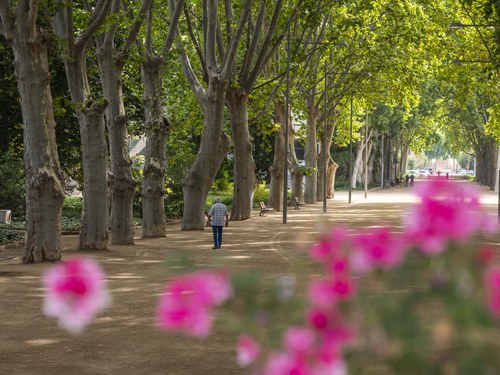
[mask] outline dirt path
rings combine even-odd
[[[293,261],[306,258],[305,251],[319,233],[334,224],[356,228],[385,223],[399,224],[402,211],[412,202],[412,198],[403,187],[380,192],[370,192],[366,200],[361,192],[353,193],[353,204],[347,205],[347,194],[339,192],[333,201],[329,201],[327,214],[322,214],[322,203],[303,206],[297,210],[289,207],[286,225],[282,224],[281,213],[273,212],[260,218],[257,211],[251,221],[232,222],[224,233],[223,246],[220,251],[212,250],[211,231],[181,232],[178,225],[169,225],[167,237],[160,239],[142,239],[137,236],[135,246],[110,246],[108,251],[89,253],[102,264],[108,274],[113,303],[88,329],[78,336],[73,336],[57,328],[56,323],[41,314],[42,296],[40,276],[51,264],[20,265],[21,248],[0,252],[0,374],[47,375],[78,374],[167,374],[171,375],[198,374],[241,374],[245,373],[235,364],[234,336],[217,328],[207,340],[190,339],[180,334],[161,333],[155,329],[153,320],[156,301],[165,283],[176,270],[169,268],[168,261],[179,251],[186,255],[194,268],[209,267],[219,263],[230,264],[233,269],[255,269],[270,275],[285,274],[291,270]],[[75,252],[77,236],[63,236],[63,258]],[[496,195],[485,192],[485,202],[489,211],[496,214]]]

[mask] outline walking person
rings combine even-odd
[[[215,200],[215,204],[213,204],[208,213],[208,219],[211,223],[213,232],[213,237],[214,245],[213,249],[221,249],[222,240],[223,226],[227,227],[229,218],[228,211],[225,205],[220,202],[220,198],[218,196]]]

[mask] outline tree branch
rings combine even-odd
[[[254,55],[257,48],[264,21],[265,10],[266,8],[264,0],[260,0],[259,5],[259,13],[256,22],[249,48],[248,48],[243,66],[240,76],[241,82],[244,82],[247,78]]]
[[[208,82],[208,71],[205,58],[205,54],[203,52],[199,43],[199,41],[194,34],[191,18],[188,11],[186,10],[185,9],[185,14],[188,34],[193,44],[199,59],[202,69],[202,73],[205,81]]]
[[[226,23],[226,35],[228,36],[228,40],[227,42],[229,46],[229,44],[231,39],[232,31],[232,23],[233,19],[232,6],[232,0],[225,0]]]
[[[114,23],[110,28],[104,35],[104,37],[102,40],[96,39],[96,40],[98,44],[107,45],[113,46],[114,37],[116,29],[116,23]],[[120,6],[121,0],[112,0],[112,6],[110,12],[112,14],[118,14],[120,10]]]
[[[217,10],[217,5],[215,1],[209,0],[207,6],[207,27],[205,37],[205,43],[206,59],[209,73],[210,72],[217,68],[216,47],[216,40],[218,19]]]
[[[9,1],[0,1],[0,33],[7,39],[12,39],[12,31],[14,24],[14,16],[11,9]]]
[[[187,82],[194,94],[200,104],[203,105],[205,104],[205,91],[203,87],[197,78],[191,66],[190,62],[183,45],[178,39],[176,45],[180,52],[179,56],[179,60],[183,69]],[[170,11],[173,12],[175,8],[174,4],[174,0],[168,0]],[[176,32],[178,32],[178,25],[176,28]],[[200,59],[202,62],[203,60],[201,57]]]
[[[176,34],[178,24],[183,7],[184,9],[185,0],[178,0],[174,10],[171,17],[170,22],[169,30],[163,46],[162,55],[164,56],[171,50]]]
[[[27,24],[30,30],[30,31],[34,33],[36,29],[36,24],[38,13],[38,11],[40,0],[29,0],[28,10],[27,8],[26,10],[28,11],[27,16]],[[33,36],[35,35],[30,33],[30,37],[35,37]],[[24,1],[22,1],[22,3],[27,3]],[[19,19],[16,20],[19,22]]]
[[[92,37],[97,30],[104,22],[109,12],[111,5],[112,0],[100,0],[96,6],[94,11],[91,16],[90,23],[86,29],[80,37],[76,43],[75,49],[80,50],[84,48],[90,41]],[[71,25],[69,25],[68,35],[73,42],[73,24],[72,7],[68,7],[68,12],[72,15],[69,17],[68,15],[68,20]]]
[[[225,49],[224,40],[223,36],[222,29],[220,26],[220,24],[218,21],[217,34],[217,47],[219,51],[219,56],[224,56],[225,54]]]
[[[147,13],[147,15],[145,29],[145,47],[146,53],[150,56],[148,57],[152,57],[155,53],[153,45],[153,35],[152,37],[153,28],[152,26],[153,18],[154,0],[153,1]]]
[[[142,25],[146,16],[147,12],[151,5],[153,0],[143,0],[141,7],[139,11],[139,20],[134,23],[131,28],[128,36],[121,51],[121,55],[124,56],[128,53],[128,51],[136,39]]]
[[[233,65],[237,50],[238,45],[244,29],[245,25],[248,21],[247,22],[247,18],[250,13],[252,4],[252,0],[245,0],[238,24],[236,30],[232,36],[229,44],[228,51],[223,62],[223,67],[221,73],[221,79],[229,79]]]

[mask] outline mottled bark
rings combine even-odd
[[[24,126],[24,149],[26,204],[26,227],[24,251],[22,261],[28,263],[59,260],[61,256],[60,234],[61,228],[61,212],[64,199],[64,189],[57,151],[52,97],[50,89],[51,76],[49,71],[47,45],[48,37],[36,24],[37,5],[33,4],[34,9],[18,6],[16,17],[11,13],[9,6],[4,4],[0,9],[2,25],[0,29],[12,46],[15,58],[14,69],[17,80]]]
[[[64,60],[67,80],[70,94],[75,110],[79,125],[81,144],[83,176],[83,199],[79,245],[79,249],[106,249],[108,244],[108,232],[109,220],[107,168],[108,164],[108,152],[105,131],[104,111],[107,105],[106,100],[94,100],[88,80],[86,61],[88,47],[91,39],[92,31],[97,29],[99,23],[104,22],[104,17],[109,7],[109,2],[96,24],[91,24],[87,30],[88,37],[75,43],[73,33],[73,20],[66,8],[59,8],[54,24],[57,35],[65,42]]]
[[[248,96],[242,89],[234,88],[229,88],[227,92],[227,104],[230,115],[232,132],[234,147],[234,162],[233,177],[234,181],[233,198],[233,204],[231,212],[231,220],[244,220],[251,219],[253,195],[256,185],[256,168],[252,154],[252,146],[248,126]]]
[[[224,80],[221,81],[217,75],[213,75],[210,79],[209,86],[205,94],[205,100],[202,107],[204,116],[203,127],[200,149],[194,162],[187,174],[183,182],[183,197],[184,205],[182,230],[204,230],[204,214],[206,198],[209,190],[217,172],[229,149],[229,141],[223,132],[224,114],[226,91],[228,82]]]
[[[305,147],[305,165],[308,169],[308,173],[305,178],[304,197],[304,202],[307,204],[313,204],[317,202],[318,172],[318,163],[317,140],[316,134],[317,132],[317,126],[318,108],[311,102],[308,108],[307,129],[307,135]],[[314,101],[314,97],[312,97],[310,102]]]
[[[168,133],[168,128],[161,113],[162,105],[162,65],[163,61],[160,57],[151,56],[143,59],[141,67],[141,75],[144,88],[143,100],[144,104],[145,114],[146,139],[145,160],[143,171],[142,194],[142,210],[143,214],[142,231],[142,237],[164,237],[166,234],[166,221],[164,205],[165,188],[164,190],[166,140]]]
[[[487,139],[482,140],[478,146],[475,151],[476,157],[476,167],[475,171],[476,177],[476,181],[481,185],[487,186],[493,191],[495,187],[496,177],[496,163],[497,159],[498,147],[495,141],[489,138],[485,138]]]
[[[108,153],[105,135],[105,129],[104,112],[106,104],[104,101],[99,103],[87,103],[88,105],[81,110],[77,110],[77,115],[80,127],[82,156],[82,162],[84,179],[83,194],[83,202],[81,226],[79,238],[79,249],[106,249],[108,244],[109,208],[107,170]]]
[[[290,200],[286,203],[290,206],[293,205],[293,201],[294,197],[298,198],[300,203],[304,201],[304,173],[302,167],[299,162],[296,156],[296,152],[295,148],[294,137],[292,128],[290,125],[289,130],[290,137],[288,138],[289,144],[289,162],[291,171],[291,195]]]
[[[351,179],[351,186],[354,190],[356,188],[358,180],[361,181],[359,178],[360,174],[360,171],[362,171],[363,154],[365,146],[365,144],[364,140],[361,140],[357,143],[356,148],[356,155],[352,174]]]
[[[334,172],[332,177],[328,178],[328,169],[333,161],[330,154],[330,149],[332,141],[333,134],[335,129],[335,123],[336,122],[332,121],[327,124],[326,132],[326,136],[327,137],[323,136],[321,142],[321,151],[319,156],[318,169],[317,199],[319,201],[323,201],[323,187],[325,175],[325,163],[327,163],[327,172],[326,176],[327,180],[327,187],[326,196],[331,198],[333,197],[334,181],[336,170],[338,166],[334,168]],[[330,196],[328,186],[331,185],[332,193]]]
[[[334,189],[336,172],[339,166],[334,160],[330,157],[328,161],[327,174],[327,199],[333,199],[335,190]]]
[[[128,148],[128,122],[123,103],[122,80],[123,61],[115,58],[116,50],[113,45],[111,38],[106,38],[100,49],[98,56],[104,94],[105,99],[110,103],[106,109],[106,120],[108,132],[111,162],[111,174],[109,182],[111,191],[111,243],[124,245],[134,243],[133,212],[133,205],[136,183],[132,176],[131,161]]]

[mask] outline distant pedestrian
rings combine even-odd
[[[411,173],[410,177],[409,175],[410,183],[410,187],[413,187],[414,185],[414,181],[415,177],[413,173]]]
[[[218,196],[215,200],[215,204],[211,207],[208,213],[208,219],[211,223],[213,232],[213,237],[214,245],[213,249],[220,249],[222,242],[223,226],[227,227],[229,218],[228,211],[225,205],[220,202],[220,198]]]
[[[405,187],[408,187],[409,182],[410,178],[409,174],[407,173],[405,177]]]

